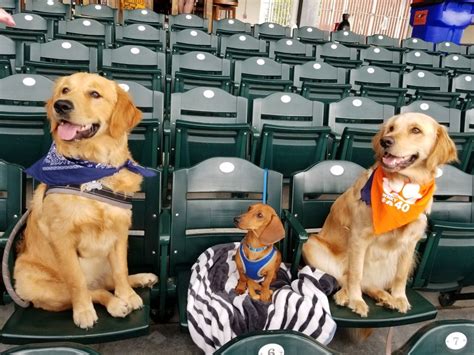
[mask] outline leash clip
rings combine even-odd
[[[93,180],[95,181],[88,182],[81,185],[81,190],[84,191],[89,192],[93,190],[102,190],[103,186],[99,181]]]

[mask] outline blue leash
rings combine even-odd
[[[268,176],[268,169],[264,169],[264,177],[263,190],[262,203],[265,204],[267,203],[267,194]]]

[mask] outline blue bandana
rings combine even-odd
[[[104,164],[92,162],[85,160],[78,160],[64,157],[57,152],[54,142],[50,148],[49,152],[42,158],[26,170],[26,173],[35,179],[49,185],[61,186],[68,185],[78,185],[101,179],[102,178],[113,175],[122,169],[125,168],[134,173],[139,174],[145,177],[150,177],[156,175],[153,171],[147,169],[137,164],[129,159],[122,166],[116,167]]]

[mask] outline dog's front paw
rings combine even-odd
[[[238,285],[236,286],[235,291],[238,295],[241,295],[245,293],[247,288],[247,283],[245,282],[239,281]]]
[[[342,288],[333,296],[336,304],[342,306],[347,306],[349,302],[349,300],[347,292],[345,288]]]
[[[369,308],[368,306],[363,299],[356,299],[354,300],[349,300],[348,307],[354,312],[365,318],[368,314]]]
[[[134,275],[138,278],[137,279],[138,286],[143,287],[150,287],[150,288],[158,282],[158,278],[155,274],[149,273],[141,273],[141,274]]]
[[[92,328],[95,323],[97,322],[98,318],[97,314],[92,304],[92,302],[89,307],[82,308],[80,309],[74,308],[73,311],[73,319],[75,324],[79,327],[83,329],[85,329]]]
[[[262,290],[260,294],[260,300],[264,302],[268,302],[271,301],[272,297],[273,291],[269,289],[270,290],[264,289],[266,290]]]
[[[406,313],[411,309],[411,305],[405,295],[404,297],[397,297],[393,299],[393,305],[395,309],[402,313]]]
[[[117,296],[120,298],[124,301],[125,301],[129,310],[134,310],[141,309],[143,306],[143,301],[139,295],[135,293],[132,289],[132,293],[128,294],[128,296],[124,297]]]
[[[118,317],[122,318],[128,315],[131,311],[131,310],[126,302],[117,297],[113,297],[111,301],[108,303],[107,308],[108,313],[114,317]]]

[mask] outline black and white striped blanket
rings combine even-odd
[[[273,293],[272,302],[268,303],[252,300],[248,294],[237,295],[234,290],[238,282],[239,275],[233,258],[240,243],[232,243],[214,246],[208,249],[201,255],[193,266],[188,292],[187,313],[189,330],[193,340],[205,353],[212,353],[233,338],[245,333],[258,330],[285,329],[299,331],[312,337],[323,344],[327,344],[331,341],[337,327],[331,316],[327,296],[332,293],[337,286],[337,282],[332,276],[306,266],[299,273],[297,279],[291,282],[290,273],[287,267],[282,263],[277,279],[272,284]]]

